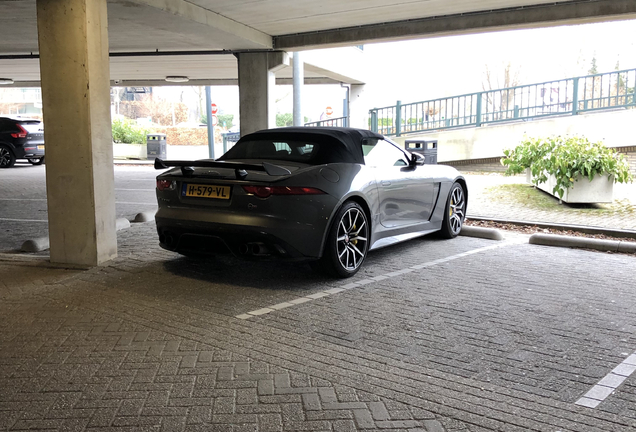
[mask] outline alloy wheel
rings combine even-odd
[[[0,147],[0,167],[7,167],[11,166],[12,159],[12,155],[8,149],[4,147]]]
[[[463,190],[461,186],[457,185],[452,191],[449,206],[449,220],[451,229],[454,234],[458,234],[462,227],[463,222],[465,215],[465,199]]]
[[[337,242],[337,252],[339,261],[342,267],[348,271],[355,271],[363,262],[367,252],[368,230],[368,225],[363,211],[356,207],[352,207],[345,212],[339,222],[338,226],[336,242]]]

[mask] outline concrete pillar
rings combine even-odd
[[[302,111],[302,95],[304,83],[304,65],[302,61],[300,52],[295,52],[293,56],[293,126],[304,126],[304,119]]]
[[[272,94],[275,84],[275,71],[289,65],[289,58],[286,52],[247,52],[237,54],[239,82],[240,122],[240,128],[241,136],[263,129],[275,127],[275,101]]]
[[[369,114],[368,112],[370,108],[365,93],[365,85],[352,84],[350,90],[350,100],[349,105],[350,113],[350,127],[362,129],[369,129]]]
[[[107,0],[37,0],[37,16],[46,154],[46,171],[51,262],[90,266],[99,265],[117,256],[115,221],[114,176],[111,124],[107,16]]]

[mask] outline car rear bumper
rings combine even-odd
[[[25,147],[16,149],[16,158],[21,159],[38,159],[43,157],[45,153],[44,148],[38,150],[37,146],[29,146]]]
[[[302,217],[293,220],[293,214],[288,214],[285,218],[272,215],[253,214],[239,215],[228,212],[213,212],[203,209],[177,209],[164,207],[159,209],[155,217],[161,247],[178,252],[192,252],[215,253],[229,251],[237,257],[248,258],[271,258],[301,260],[317,259],[321,256],[322,244],[328,220],[323,217],[317,217],[312,221]]]

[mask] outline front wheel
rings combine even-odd
[[[323,269],[335,277],[347,278],[356,274],[367,256],[370,230],[366,214],[360,205],[351,201],[344,204],[338,211],[329,231],[325,251],[320,263]]]
[[[444,238],[448,239],[455,238],[460,233],[466,214],[466,194],[463,186],[456,181],[452,186],[446,203],[444,217],[440,234]]]
[[[40,157],[42,158],[34,158],[27,160],[33,165],[42,165],[44,162],[44,157]]]
[[[14,166],[16,160],[14,155],[13,153],[8,147],[4,146],[0,146],[0,168],[9,168]]]

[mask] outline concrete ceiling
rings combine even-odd
[[[636,0],[384,0],[257,0],[108,0],[109,40],[111,54],[138,54],[125,57],[111,57],[111,78],[133,81],[161,80],[167,75],[185,75],[200,83],[234,83],[236,79],[236,59],[230,54],[237,51],[282,49],[290,51],[444,35],[631,18],[636,18]],[[0,77],[9,77],[24,83],[38,81],[37,56],[38,50],[35,0],[0,1]],[[324,65],[307,67],[307,79],[319,82],[361,82],[361,77],[341,72],[330,74]],[[283,80],[291,77],[291,70],[283,70],[277,77]]]

